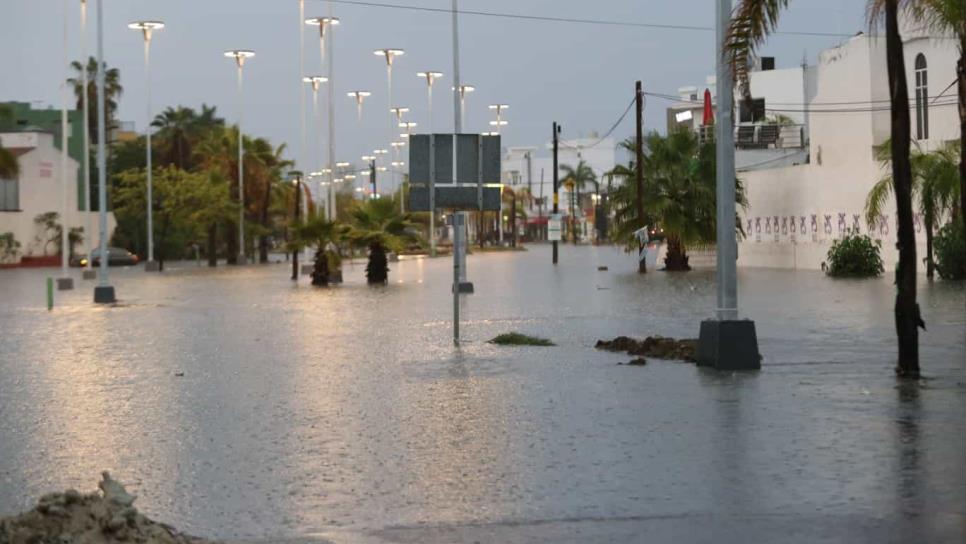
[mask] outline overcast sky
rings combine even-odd
[[[526,20],[466,14],[460,17],[462,81],[478,87],[467,101],[466,131],[485,131],[491,116],[486,105],[497,102],[510,104],[503,145],[537,145],[547,140],[554,120],[563,124],[566,138],[607,131],[632,99],[634,80],[641,79],[646,90],[669,93],[684,85],[700,85],[713,70],[714,33],[709,30],[679,30]],[[130,20],[157,19],[168,24],[153,40],[154,106],[213,104],[232,123],[237,117],[234,66],[222,54],[225,49],[248,48],[258,53],[245,68],[245,131],[288,145],[290,157],[299,154],[298,50],[298,0],[105,0],[105,56],[109,66],[120,68],[125,91],[120,103],[120,119],[135,121],[141,131],[147,118],[141,36],[125,27]],[[430,69],[446,73],[433,102],[436,132],[452,131],[452,59],[450,16],[442,13],[334,2],[334,14],[342,19],[335,45],[337,144],[338,160],[353,160],[388,141],[385,62],[373,55],[374,48],[405,48],[406,54],[395,63],[394,103],[413,108],[409,118],[426,128],[426,91],[414,72]],[[63,2],[59,0],[2,0],[0,11],[0,99],[59,105],[58,88],[61,77]],[[709,27],[713,26],[715,0],[461,0],[460,9],[514,14]],[[865,0],[798,0],[784,17],[780,31],[851,33],[862,30]],[[820,50],[838,43],[835,37],[784,34],[773,37],[762,52],[777,57],[778,67],[797,66],[806,53],[811,64]],[[70,59],[79,58],[79,0],[68,1]],[[309,74],[321,71],[317,34],[307,27],[305,61]],[[645,114],[648,129],[663,129],[665,102],[650,98]],[[357,123],[354,105],[345,92],[354,89],[371,90],[362,126]],[[450,7],[450,0],[373,0],[377,3],[443,9]],[[306,16],[327,14],[328,1],[306,0]],[[623,138],[633,131],[631,115],[614,135]],[[90,51],[93,55],[95,11],[91,10]]]

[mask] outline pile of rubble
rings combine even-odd
[[[688,362],[697,362],[696,353],[698,341],[694,339],[684,339],[680,340],[658,336],[653,336],[640,340],[624,336],[620,336],[610,341],[599,340],[595,348],[616,352],[625,352],[638,358],[651,357],[658,359],[687,361]]]
[[[53,493],[42,496],[34,509],[16,516],[0,519],[0,544],[116,544],[125,543],[164,544],[204,544],[208,541],[187,536],[179,533],[170,527],[153,521],[138,512],[133,503],[136,497],[128,493],[122,484],[112,479],[108,472],[103,472],[98,492],[84,494],[72,489],[62,493]]]

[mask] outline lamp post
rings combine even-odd
[[[356,90],[354,91],[349,91],[347,94],[348,97],[354,98],[357,106],[357,120],[361,125],[364,100],[368,97],[371,96],[371,92],[363,90]]]
[[[509,109],[508,104],[491,104],[488,109],[495,111],[497,117],[495,121],[490,121],[490,125],[495,127],[496,134],[499,135],[501,131],[501,127],[509,124],[501,118],[504,110]],[[498,226],[498,239],[500,244],[502,245],[504,236],[503,235],[502,187],[501,189],[500,208],[498,212],[497,220]]]
[[[332,3],[329,1],[329,15],[325,17],[317,17],[304,20],[306,25],[319,27],[321,61],[323,69],[327,70],[328,87],[327,98],[327,122],[328,136],[327,140],[328,148],[326,164],[329,176],[328,199],[333,210],[335,214],[334,199],[334,191],[335,181],[332,177],[334,171],[335,149],[335,115],[334,96],[336,92],[334,70],[334,50],[333,46],[334,34],[331,28],[340,25],[340,19],[332,16]],[[326,47],[326,39],[328,39],[328,47]]]
[[[97,153],[100,247],[99,246],[100,262],[99,282],[94,291],[94,303],[116,303],[115,289],[109,283],[109,277],[107,245],[108,234],[107,229],[106,161],[106,147],[105,140],[106,136],[105,89],[105,78],[103,42],[103,0],[97,0],[97,75],[96,79],[97,91]]]
[[[322,129],[319,117],[318,96],[321,84],[327,82],[327,77],[316,75],[314,76],[306,76],[302,78],[303,82],[311,87],[313,94],[313,118],[317,123],[317,131],[318,129],[317,140],[321,144],[322,139]],[[317,177],[318,181],[317,205],[321,208],[323,198],[322,195],[322,184],[323,180]],[[309,178],[314,177],[314,173],[310,173]]]
[[[61,277],[57,280],[58,290],[68,290],[73,289],[73,279],[68,275],[69,245],[69,229],[67,217],[68,167],[68,97],[67,78],[65,77],[61,85],[61,151],[60,170],[61,192]],[[63,18],[63,46],[62,69],[67,70],[68,64],[68,0],[63,0],[64,13]]]
[[[295,202],[294,211],[295,225],[300,221],[301,215],[302,171],[292,171],[289,174],[295,187]],[[299,265],[298,260],[299,252],[297,249],[293,249],[292,256],[292,274],[291,278],[294,282],[298,280],[299,270]]]
[[[433,94],[432,92],[435,81],[443,77],[443,73],[436,71],[425,71],[421,72],[417,72],[417,76],[426,80],[427,86],[428,108],[428,120],[427,129],[430,134],[433,132]]]
[[[147,215],[147,261],[145,265],[145,271],[158,271],[159,267],[154,258],[153,213],[153,176],[152,153],[152,115],[151,84],[150,55],[150,48],[154,32],[164,28],[164,23],[159,21],[137,21],[129,24],[128,28],[138,31],[142,34],[144,45],[144,57],[146,77],[147,114],[146,135]]]
[[[83,123],[83,155],[84,197],[87,216],[88,257],[83,274],[83,279],[95,279],[96,273],[92,268],[93,258],[93,244],[94,222],[92,211],[92,204],[90,162],[90,152],[89,87],[88,68],[89,60],[88,56],[87,27],[87,0],[81,0],[80,18],[81,52],[82,59],[81,64],[82,97]]]
[[[382,49],[374,51],[375,55],[385,57],[387,65],[387,75],[388,89],[387,102],[390,115],[387,137],[390,143],[395,141],[396,125],[401,121],[401,117],[404,112],[403,110],[408,111],[408,108],[398,108],[394,106],[393,101],[392,71],[393,61],[396,57],[404,55],[404,50],[400,49]],[[396,174],[393,170],[390,174],[390,180],[394,185],[396,178]]]
[[[239,235],[239,245],[238,264],[245,263],[244,212],[244,177],[242,121],[243,117],[243,68],[246,60],[255,56],[254,52],[250,50],[229,50],[224,53],[225,57],[234,58],[237,68],[238,118],[238,191],[239,213],[238,221]]]
[[[465,101],[466,95],[470,93],[475,91],[475,87],[471,85],[466,84],[462,84],[458,87],[453,87],[453,91],[457,92],[459,99],[460,116],[461,118],[465,116]]]

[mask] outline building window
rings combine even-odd
[[[15,179],[0,179],[0,211],[20,211],[19,202],[19,182]]]
[[[739,115],[739,121],[742,123],[759,123],[765,121],[766,111],[766,106],[764,98],[751,99],[751,104],[746,100],[740,98]]]
[[[927,61],[923,54],[919,54],[915,60],[915,94],[917,127],[917,139],[922,140],[929,138],[929,106]]]

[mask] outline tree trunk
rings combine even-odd
[[[895,307],[895,319],[898,342],[898,363],[896,371],[900,377],[917,378],[919,373],[918,327],[921,321],[916,292],[917,263],[912,201],[912,179],[910,159],[910,142],[911,136],[908,93],[903,48],[898,23],[899,0],[886,0],[885,10],[888,71],[891,103],[891,138],[893,178],[898,220],[897,243],[899,258],[896,273],[897,293]]]
[[[665,260],[665,267],[666,271],[690,271],[689,260],[684,246],[677,237],[667,237],[667,250]]]
[[[312,279],[311,284],[318,287],[327,287],[329,284],[329,279],[330,273],[327,252],[323,249],[318,249],[315,255],[315,261],[313,271],[311,275]]]
[[[261,224],[265,229],[266,234],[259,236],[259,263],[264,264],[268,263],[268,258],[269,216],[269,204],[271,196],[271,185],[270,181],[266,180],[265,196],[261,204],[260,215],[260,220]]]
[[[239,248],[238,243],[238,226],[233,222],[228,221],[225,226],[227,254],[227,264],[234,265],[243,264],[238,261]]]
[[[381,244],[371,244],[369,250],[369,257],[366,269],[367,282],[371,285],[386,284],[388,279],[388,263],[385,251]]]
[[[934,235],[932,217],[927,215],[925,228],[926,238],[926,258],[927,278],[931,280],[934,278],[934,274],[933,245]]]
[[[207,251],[208,267],[217,267],[217,223],[213,222],[208,226],[207,241]]]
[[[961,155],[959,168],[960,178],[960,216],[963,217],[964,236],[966,236],[966,35],[962,35],[960,42],[960,57],[958,63],[958,88],[960,127],[960,151]]]

